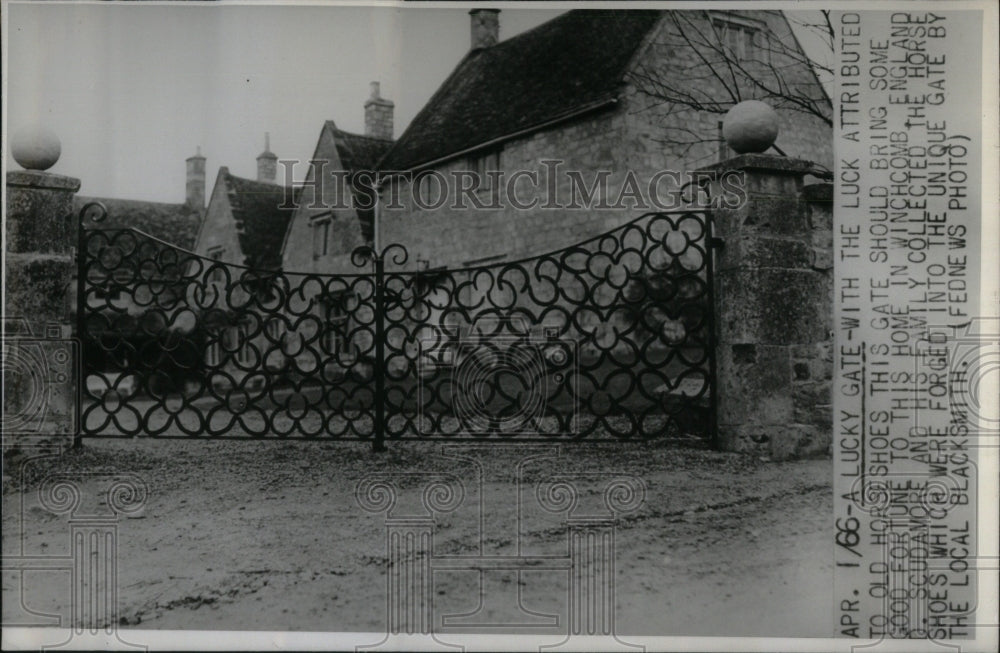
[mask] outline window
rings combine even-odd
[[[475,189],[482,199],[490,198],[489,203],[493,204],[499,196],[499,189],[492,179],[489,173],[500,170],[500,150],[495,150],[490,152],[473,155],[467,159],[467,168],[474,174],[477,181]]]
[[[312,230],[313,248],[313,255],[314,259],[328,255],[329,251],[329,244],[331,228],[331,220],[328,216],[320,219],[314,219],[310,224]]]
[[[483,154],[478,154],[468,158],[468,164],[469,170],[476,174],[477,177],[485,183],[488,181],[487,172],[499,169],[499,151],[494,151]]]
[[[434,169],[422,171],[416,175],[411,183],[416,185],[416,194],[415,199],[420,201],[415,202],[420,209],[431,210],[441,208],[447,201],[448,182],[446,176]]]
[[[735,17],[723,19],[717,18],[713,20],[713,25],[725,50],[726,54],[738,60],[744,60],[752,58],[756,53],[754,47],[758,28],[750,23],[738,21]]]
[[[348,317],[346,307],[346,294],[340,294],[321,301],[321,305],[323,313],[323,329],[321,341],[324,352],[334,355],[346,352],[347,336],[347,325]]]

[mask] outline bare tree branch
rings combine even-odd
[[[667,27],[651,47],[660,49],[662,56],[643,59],[631,73],[630,80],[649,102],[643,110],[659,109],[664,117],[672,118],[665,127],[671,144],[687,153],[696,145],[718,141],[717,135],[704,133],[704,117],[697,114],[724,114],[735,104],[745,99],[761,99],[783,109],[811,116],[829,126],[833,125],[832,108],[816,74],[833,75],[833,70],[825,64],[811,60],[800,47],[794,34],[777,35],[770,31],[764,23],[758,24],[745,18],[729,21],[725,13],[705,11],[695,12],[669,11]],[[794,23],[819,35],[832,54],[834,34],[828,11],[822,11],[812,20],[794,18]],[[656,61],[677,59],[676,65],[658,67]]]

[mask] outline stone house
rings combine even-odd
[[[231,174],[228,167],[220,167],[192,249],[197,254],[220,262],[267,270],[281,269],[281,241],[292,214],[290,208],[282,208],[286,198],[286,188],[276,183],[277,157],[265,146],[265,151],[257,157],[258,173],[256,180],[244,179]],[[200,156],[188,158],[189,182],[193,178],[196,184]]]
[[[499,40],[500,10],[474,8],[471,13],[471,48],[378,164],[381,177],[378,242],[404,244],[410,255],[403,269],[425,276],[410,293],[429,328],[434,329],[449,305],[476,306],[485,298],[495,314],[509,312],[512,285],[497,281],[504,264],[567,248],[667,207],[663,203],[679,197],[686,182],[683,174],[732,156],[720,137],[722,112],[694,107],[680,111],[657,94],[657,83],[688,84],[721,108],[762,93],[751,84],[696,79],[692,72],[699,64],[723,55],[761,61],[782,71],[784,81],[813,102],[823,116],[832,116],[831,104],[811,67],[771,46],[776,40],[804,59],[786,16],[777,11],[654,11],[574,10],[507,40]],[[833,168],[832,131],[825,119],[772,100],[782,126],[775,146],[786,156],[814,161],[819,168]],[[580,337],[587,341],[615,338],[612,320],[636,311],[625,306],[589,314]],[[705,329],[702,318],[643,317],[682,340],[685,329]],[[594,283],[595,301],[624,301],[612,283]],[[534,308],[535,320],[565,328],[566,315]],[[680,31],[682,26],[698,28],[709,40],[701,44]],[[693,143],[678,137],[695,134]]]
[[[377,163],[392,145],[394,103],[381,97],[378,82],[371,82],[371,97],[365,103],[365,134],[356,134],[339,129],[332,120],[326,121],[321,129],[305,180],[300,188],[295,210],[281,246],[283,268],[290,271],[327,274],[332,273],[350,273],[358,271],[348,260],[354,247],[372,242],[374,203],[370,197],[371,184],[363,176],[377,169]]]
[[[330,119],[322,126],[304,182],[298,190],[295,206],[281,244],[281,263],[288,283],[300,290],[291,296],[288,307],[289,318],[285,337],[289,351],[304,351],[308,346],[320,351],[321,363],[309,352],[295,356],[296,365],[307,373],[320,364],[342,367],[354,360],[358,348],[370,348],[370,339],[354,337],[356,315],[350,305],[352,299],[345,283],[332,283],[329,277],[312,277],[308,275],[355,274],[365,272],[351,262],[351,253],[356,247],[371,243],[375,201],[369,174],[392,144],[394,104],[380,95],[380,83],[372,81],[370,97],[365,102],[365,134],[356,134],[342,130]]]
[[[381,186],[380,243],[402,243],[410,250],[410,267],[451,268],[514,260],[562,248],[621,225],[649,211],[628,200],[628,172],[644,186],[662,170],[691,171],[732,155],[720,144],[721,114],[704,110],[678,111],[658,98],[650,79],[683,80],[700,58],[714,56],[679,36],[676,15],[682,13],[692,25],[705,24],[740,57],[764,51],[789,83],[815,96],[817,105],[833,114],[829,101],[811,67],[779,60],[767,45],[775,40],[796,43],[787,18],[779,11],[656,11],[574,10],[507,40],[499,40],[499,9],[470,10],[472,47],[380,162],[379,171],[390,179]],[[782,123],[777,145],[784,154],[833,168],[832,129],[822,120],[780,103],[774,104]],[[465,195],[465,207],[455,208],[459,184],[453,182],[438,206],[433,172],[450,181],[469,171],[483,182]],[[594,186],[599,174],[607,175],[606,184],[586,209],[560,206]],[[519,182],[495,188],[486,172],[499,171],[508,182],[520,172]],[[519,204],[539,203],[527,210],[510,201],[493,202],[500,191],[514,191]],[[680,132],[705,135],[698,143],[680,143],[676,137]],[[717,100],[723,106],[732,94],[720,84]],[[757,89],[743,88],[741,98],[753,98]],[[536,184],[521,171],[539,175]],[[543,161],[559,161],[559,171]]]
[[[277,157],[270,151],[269,141],[257,159],[257,180],[244,179],[231,174],[226,166],[219,169],[193,249],[198,258],[190,262],[198,270],[188,270],[186,276],[194,281],[188,287],[188,305],[200,307],[204,341],[204,363],[209,369],[223,372],[211,382],[224,385],[253,372],[267,362],[271,367],[282,365],[281,340],[285,330],[285,321],[279,311],[268,310],[266,302],[280,291],[274,284],[281,267],[281,242],[292,216],[292,209],[284,207],[287,188],[276,183]],[[199,157],[188,158],[189,180],[197,187],[201,162]]]

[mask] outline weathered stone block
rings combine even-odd
[[[764,235],[803,236],[807,234],[810,229],[805,205],[794,197],[777,197],[751,196],[748,200],[744,209],[746,216],[743,221],[741,232],[749,231]]]
[[[819,230],[832,231],[833,225],[833,216],[832,207],[824,205],[820,205],[813,203],[808,203],[808,218],[810,227],[815,230]]]
[[[67,253],[76,243],[76,222],[72,215],[72,197],[81,185],[78,179],[34,171],[7,172],[6,250],[10,253]]]
[[[804,200],[826,206],[832,212],[834,184],[827,182],[820,182],[818,183],[807,184],[803,186],[801,195]]]
[[[826,381],[809,383],[796,383],[793,389],[794,409],[794,422],[813,424],[817,426],[828,426],[832,424],[831,406],[832,402],[832,395],[830,383]]]
[[[716,275],[717,286],[716,299],[717,320],[721,342],[751,342],[765,344],[795,344],[815,342],[826,339],[832,318],[828,305],[826,280],[822,274],[814,271],[773,268],[759,269],[740,269],[719,271]]]
[[[810,380],[814,381],[831,380],[833,371],[832,348],[832,340],[809,345],[797,345],[792,348],[793,369],[796,373],[796,380]],[[802,375],[798,372],[800,365],[803,369]]]
[[[775,428],[770,435],[769,444],[770,457],[774,460],[783,460],[823,456],[828,455],[831,441],[831,429],[829,425],[817,426],[802,424],[790,424],[786,426]]]
[[[770,448],[770,441],[774,429],[767,425],[727,424],[718,423],[720,447],[725,450],[764,456],[769,456]]]
[[[721,424],[719,430],[723,445],[728,450],[767,456],[773,460],[787,460],[798,458],[825,456],[829,454],[831,440],[828,427],[819,427],[806,424],[761,425],[757,424],[741,424],[724,427]]]
[[[781,157],[763,154],[743,154],[699,170],[699,174],[711,176],[717,181],[720,176],[727,173],[739,172],[744,175],[745,188],[749,194],[779,195],[789,197],[797,197],[803,186],[803,176],[813,167],[810,162],[788,157]]]
[[[717,351],[719,424],[752,423],[766,424],[786,422],[792,418],[794,407],[792,396],[788,391],[790,368],[789,347],[749,344],[720,344]]]
[[[792,239],[749,236],[727,242],[723,252],[718,257],[717,270],[728,269],[736,267],[751,267],[756,268],[769,267],[805,269],[812,264],[814,256],[810,247],[801,241]]]
[[[811,248],[811,261],[809,265],[812,269],[819,271],[825,271],[832,270],[834,265],[833,260],[833,253],[831,249],[825,247],[819,248],[814,248]]]
[[[831,441],[830,431],[829,427],[819,427],[806,424],[787,423],[780,425],[743,424],[720,426],[720,438],[722,446],[728,450],[766,456],[773,460],[785,460],[828,455]]]
[[[6,316],[10,318],[25,318],[30,325],[32,332],[37,335],[44,332],[45,325],[52,322],[69,323],[74,290],[73,278],[75,267],[73,258],[63,255],[42,255],[8,254],[6,262],[6,285],[5,308]]]

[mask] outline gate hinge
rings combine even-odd
[[[725,245],[725,241],[723,238],[715,237],[710,237],[708,240],[708,244],[710,249],[724,249]]]

